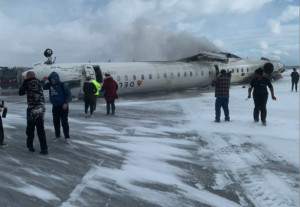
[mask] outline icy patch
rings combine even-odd
[[[51,192],[43,189],[36,186],[30,185],[25,186],[20,188],[14,188],[18,191],[29,196],[33,196],[39,199],[46,201],[56,200],[59,201],[60,199],[55,195]]]

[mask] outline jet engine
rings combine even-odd
[[[270,74],[274,71],[274,67],[272,63],[266,63],[263,67],[263,69],[266,74]]]

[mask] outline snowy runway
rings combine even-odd
[[[96,118],[86,119],[83,115],[83,105],[81,101],[71,103],[69,120],[72,143],[68,145],[63,142],[54,142],[50,139],[54,136],[50,103],[47,104],[46,131],[49,147],[49,156],[43,156],[27,152],[25,130],[26,125],[24,97],[6,96],[9,113],[4,122],[5,134],[9,147],[1,150],[0,174],[1,180],[0,192],[1,198],[1,206],[122,206],[152,206],[181,207],[218,206],[222,207],[239,206],[289,206],[299,206],[299,94],[290,92],[290,81],[286,72],[285,78],[274,83],[276,102],[268,99],[268,126],[264,127],[259,123],[254,123],[252,119],[253,100],[245,100],[248,90],[236,85],[231,88],[230,107],[231,122],[214,123],[214,96],[212,91],[205,93],[190,91],[150,97],[124,98],[116,102],[116,117],[108,117],[104,115],[105,107],[101,98],[98,103]],[[37,138],[34,147],[39,150]]]

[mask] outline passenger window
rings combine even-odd
[[[117,76],[117,81],[120,81],[120,76]]]
[[[237,73],[239,73],[239,69],[237,69]]]
[[[187,75],[186,71],[185,73],[184,71],[184,77],[188,76]]]
[[[247,68],[247,72],[249,72],[249,68]]]
[[[167,78],[167,74],[165,72],[164,74],[164,78]]]
[[[193,76],[193,74],[194,73],[190,72],[190,76]]]
[[[231,72],[234,73],[234,69],[233,68]]]
[[[177,76],[180,77],[180,72],[178,72]]]
[[[133,75],[133,80],[136,80],[136,75]]]
[[[149,74],[149,79],[152,79],[152,74]]]
[[[156,77],[157,77],[158,80],[160,78],[160,74],[158,72]]]
[[[172,72],[171,74],[171,78],[174,78],[174,76]]]
[[[129,76],[125,75],[125,81],[128,81],[128,77]]]
[[[241,72],[244,72],[243,68],[242,67]]]
[[[202,70],[201,73],[202,77],[204,74],[204,72]]]
[[[144,80],[144,75],[141,75],[141,79]]]
[[[196,71],[195,75],[198,76],[198,71]]]

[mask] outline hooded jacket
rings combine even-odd
[[[84,101],[87,102],[94,102],[96,101],[96,97],[95,94],[97,91],[97,89],[95,85],[92,81],[91,79],[90,81],[86,81],[84,84],[83,88],[84,94]]]
[[[59,76],[56,72],[52,72],[49,76],[48,78],[49,82],[43,84],[43,89],[45,90],[49,90],[49,94],[50,102],[51,102],[53,106],[62,106],[63,104],[67,104],[70,102],[71,98],[71,93],[69,89],[64,83],[60,82],[60,80]],[[56,83],[54,84],[52,84],[51,80],[53,77],[56,81]]]
[[[104,92],[104,98],[109,101],[110,101],[114,100],[118,98],[117,92],[118,88],[118,85],[114,79],[110,76],[108,77],[104,80],[103,86],[101,88],[101,92]]]

